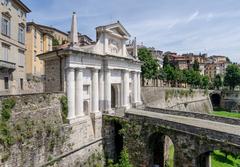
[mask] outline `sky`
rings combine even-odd
[[[28,16],[28,21],[33,21],[37,23],[55,27],[63,31],[70,31],[72,12],[76,12],[78,17],[78,29],[80,33],[88,35],[95,41],[95,27],[115,22],[119,20],[131,35],[132,38],[137,37],[138,43],[164,51],[169,51],[176,52],[180,54],[185,53],[208,53],[208,55],[221,55],[228,56],[232,61],[240,63],[240,0],[22,0],[32,11]]]

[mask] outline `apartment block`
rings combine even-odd
[[[0,15],[1,19],[0,30],[0,85],[0,94],[16,94],[24,92],[25,86],[26,75],[25,74],[25,53],[26,49],[25,44],[26,20],[27,13],[31,12],[30,9],[19,0],[0,0],[0,11],[1,11]]]
[[[26,44],[27,51],[26,52],[26,67],[27,79],[32,78],[32,76],[36,76],[41,77],[43,74],[44,76],[44,62],[40,60],[37,56],[39,54],[45,53],[51,51],[52,51],[52,42],[53,38],[54,38],[50,32],[43,29],[37,24],[33,22],[28,22],[30,23],[27,23]]]

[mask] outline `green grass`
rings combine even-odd
[[[216,111],[212,112],[212,115],[225,117],[230,118],[235,118],[240,119],[240,113],[231,112],[223,111]]]
[[[219,151],[215,151],[211,154],[212,162],[212,167],[240,167],[240,159],[238,158],[239,159],[235,159],[230,155],[228,155],[226,159],[225,155],[226,154],[224,154]]]
[[[169,149],[169,167],[174,167],[174,145],[171,145]]]
[[[169,150],[168,154],[169,152],[169,158],[166,163],[167,165],[165,166],[170,167],[174,167],[174,145],[172,145],[174,144],[170,145],[168,152]]]

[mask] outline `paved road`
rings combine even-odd
[[[126,113],[153,118],[155,118],[168,121],[173,122],[179,123],[196,127],[198,127],[213,130],[226,133],[229,134],[238,135],[240,138],[240,126],[227,124],[213,121],[200,119],[188,117],[173,115],[159,113],[141,110],[135,109],[129,109],[131,110],[127,110]]]

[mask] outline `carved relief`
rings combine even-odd
[[[109,44],[108,45],[110,49],[110,52],[116,54],[119,52],[120,48],[119,49],[120,45],[119,42],[117,40],[113,39],[109,39]]]

